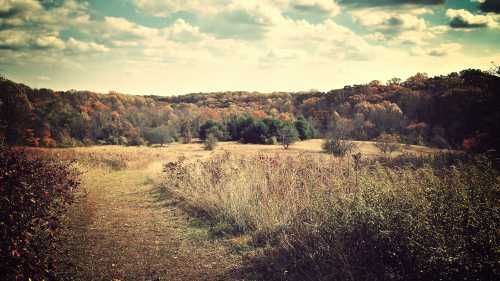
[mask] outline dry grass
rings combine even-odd
[[[383,166],[376,161],[368,160],[357,169],[349,160],[316,153],[263,153],[251,156],[226,152],[204,161],[187,161],[183,159],[167,164],[164,188],[180,200],[184,209],[211,222],[213,233],[229,235],[251,234],[253,247],[265,245],[271,249],[265,252],[267,256],[259,267],[254,267],[253,271],[262,274],[259,280],[303,280],[307,277],[313,280],[456,280],[464,278],[474,280],[490,280],[495,274],[496,226],[499,222],[499,209],[495,205],[498,199],[500,180],[497,173],[486,160],[449,167],[437,165],[435,170],[430,166],[446,158],[429,159],[415,158],[415,162],[429,161],[421,167],[414,165],[397,167]],[[405,155],[405,161],[412,160]]]
[[[70,148],[55,148],[51,149],[41,148],[27,148],[28,152],[49,155],[64,160],[75,161],[81,165],[99,168],[110,168],[115,170],[140,168],[146,166],[150,163],[156,161],[171,161],[183,155],[190,159],[197,159],[206,158],[215,153],[218,154],[228,151],[236,154],[249,155],[253,155],[260,152],[278,153],[286,153],[295,154],[304,152],[321,153],[323,140],[321,139],[312,139],[314,140],[301,141],[291,145],[287,151],[280,145],[241,144],[237,142],[219,142],[217,148],[213,151],[206,151],[201,143],[195,143],[187,144],[175,143],[161,147],[133,146],[129,147],[113,145]],[[419,155],[431,155],[444,150],[420,146],[411,145],[413,146],[404,146],[400,152],[393,153],[391,156],[397,156],[403,153],[409,153]],[[375,147],[373,142],[363,141],[353,141],[356,145],[359,151],[365,156],[382,156],[382,153]]]
[[[285,150],[279,145],[244,145],[234,142],[220,142],[215,151],[206,151],[201,143],[185,144],[172,144],[162,147],[97,146],[77,148],[53,149],[29,148],[30,152],[52,156],[69,161],[76,161],[76,165],[83,171],[83,188],[85,192],[71,214],[72,233],[66,238],[69,259],[75,267],[75,271],[67,273],[77,280],[110,280],[115,277],[124,280],[151,280],[158,277],[168,280],[240,280],[242,276],[227,274],[242,263],[242,253],[252,252],[251,244],[272,242],[301,213],[314,203],[312,189],[321,186],[339,185],[333,177],[324,177],[323,174],[339,175],[345,172],[340,166],[343,160],[321,153],[322,139],[295,143],[289,150]],[[184,159],[181,165],[189,167],[189,180],[162,177],[163,164],[180,158]],[[360,149],[366,155],[379,155],[371,143],[360,143]],[[185,211],[205,213],[201,217],[211,219],[208,223],[186,215]],[[241,233],[237,236],[213,240],[213,235]],[[309,163],[299,169],[287,169],[292,162],[297,168],[299,163]],[[255,155],[260,155],[262,163],[256,166],[254,160]],[[160,182],[167,183],[168,188],[157,189]],[[412,151],[418,152],[420,148],[412,146]],[[421,148],[425,154],[433,150]],[[252,233],[251,239],[247,233]]]

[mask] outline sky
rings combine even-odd
[[[493,63],[500,64],[500,0],[203,0],[0,0],[0,73],[7,78],[38,88],[90,90],[100,92],[114,91],[132,94],[174,95],[197,92],[232,91],[258,91],[262,92],[319,90],[324,91],[349,85],[367,83],[373,80],[385,81],[393,77],[406,78],[418,72],[439,75],[470,68],[489,69]]]

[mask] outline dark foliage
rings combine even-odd
[[[57,266],[57,251],[55,242],[62,223],[61,219],[68,204],[73,202],[73,192],[79,185],[76,172],[61,163],[52,160],[30,157],[24,152],[6,148],[0,148],[0,271],[2,275],[2,280],[54,280],[54,272]]]
[[[296,129],[299,135],[299,138],[302,140],[312,139],[314,136],[314,129],[310,122],[307,121],[303,116],[299,116],[295,122],[294,123]]]
[[[202,140],[206,140],[209,134],[212,133],[216,138],[220,140],[224,139],[225,131],[226,131],[223,125],[223,124],[220,123],[212,120],[207,120],[201,127],[200,125],[199,134],[199,138]]]
[[[354,143],[344,140],[340,139],[339,137],[333,136],[326,139],[322,146],[323,151],[327,153],[331,154],[335,156],[344,156],[352,152],[356,149],[356,145]]]
[[[306,139],[314,135],[313,124],[319,136],[329,135],[334,130],[341,130],[345,138],[362,140],[373,139],[384,133],[400,135],[402,140],[407,143],[467,149],[473,151],[500,150],[500,97],[498,93],[500,78],[496,73],[470,69],[444,76],[429,77],[425,74],[419,73],[403,81],[394,77],[385,86],[377,81],[362,85],[354,85],[327,92],[311,92],[262,94],[243,92],[231,92],[189,95],[169,97],[145,96],[132,96],[115,93],[105,95],[84,91],[55,92],[47,89],[35,89],[4,79],[0,80],[0,138],[9,144],[41,146],[73,146],[93,144],[136,143],[152,128],[168,126],[179,140],[188,142],[199,133],[202,138],[206,136],[206,129],[203,125],[217,126],[227,139],[252,143],[267,143],[276,133],[280,122],[294,122],[301,139]]]

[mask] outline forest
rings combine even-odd
[[[129,145],[162,144],[178,141],[188,143],[195,137],[205,138],[208,133],[216,135],[219,140],[232,140],[244,143],[272,144],[278,142],[283,131],[293,131],[292,136],[306,139],[335,134],[347,139],[360,140],[372,140],[383,134],[392,136],[403,143],[479,151],[498,150],[500,142],[500,96],[497,92],[500,87],[499,71],[487,71],[468,69],[443,76],[430,77],[424,73],[418,73],[404,81],[394,78],[386,82],[374,81],[361,85],[354,85],[326,92],[315,91],[290,93],[282,92],[268,93],[242,92],[195,93],[176,96],[136,96],[113,92],[106,94],[75,90],[55,91],[48,89],[34,89],[6,78],[0,78],[0,141],[5,144],[50,147],[65,147],[112,144]]]

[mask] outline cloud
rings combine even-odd
[[[221,38],[233,38],[247,40],[253,40],[262,39],[272,26],[276,25],[283,21],[283,16],[279,7],[272,2],[265,2],[245,0],[233,0],[230,4],[220,9],[217,13],[204,16],[201,20],[201,30],[215,35]]]
[[[286,67],[287,64],[299,59],[301,55],[295,51],[283,49],[279,50],[272,49],[267,53],[263,55],[259,58],[259,65],[261,68],[284,67]]]
[[[21,0],[17,1],[11,0],[0,0],[0,28],[4,29],[9,28],[13,28],[22,26],[29,21],[30,17],[35,15],[42,10],[42,7],[38,1],[28,0]]]
[[[161,0],[135,0],[134,3],[139,9],[151,15],[161,17],[165,17],[173,13],[184,11],[192,11],[197,13],[208,14],[212,14],[225,7],[231,1],[225,0],[204,0],[206,1],[198,0],[171,0],[167,1]]]
[[[31,41],[31,37],[29,33],[23,31],[15,30],[1,30],[0,33],[0,48],[5,49],[21,49],[22,47],[27,45]]]
[[[97,23],[98,32],[104,32],[100,35],[107,37],[121,37],[129,39],[131,38],[135,39],[146,38],[157,35],[158,31],[154,28],[150,28],[139,25],[121,17],[109,17],[104,17],[104,22],[101,24]]]
[[[426,29],[427,25],[424,19],[420,18],[413,13],[404,13],[375,9],[364,9],[353,11],[351,14],[355,22],[367,28],[375,30],[384,33],[396,34],[405,30],[422,30]]]
[[[35,77],[37,80],[42,81],[50,81],[51,79],[50,77],[42,75]]]
[[[59,1],[55,2],[51,1],[21,0],[0,0],[0,48],[16,50],[23,49],[27,50],[30,49],[36,50],[40,49],[65,50],[66,44],[60,36],[61,31],[76,27],[83,27],[88,23],[90,18],[87,12],[87,8],[85,3],[74,0]]]
[[[500,1],[496,0],[483,0],[481,4],[480,5],[480,9],[484,12],[490,13],[488,12],[495,13],[500,13]]]
[[[58,37],[57,34],[34,34],[30,32],[22,30],[0,30],[0,48],[3,49],[19,50],[22,49],[56,49],[61,50],[65,48],[65,42]]]
[[[319,15],[335,16],[340,12],[340,8],[336,2],[332,0],[293,0],[295,1],[290,1],[289,6],[293,9],[300,12],[304,13],[321,14]]]
[[[78,40],[72,37],[70,37],[66,43],[66,47],[71,50],[83,51],[84,52],[89,52],[93,51],[98,52],[108,52],[110,49],[104,45],[98,44],[94,42],[86,42]]]
[[[431,48],[425,52],[428,54],[426,55],[438,57],[446,56],[452,53],[455,53],[461,50],[464,47],[460,44],[456,43],[443,43],[445,44],[441,44],[437,47]]]
[[[34,44],[32,45],[42,48],[47,48],[64,49],[65,47],[65,43],[61,39],[54,35],[47,35],[49,36],[44,36],[34,39]]]
[[[324,63],[333,60],[367,60],[375,55],[374,48],[368,44],[364,38],[356,34],[349,29],[340,25],[329,19],[319,24],[313,24],[304,20],[294,20],[288,19],[284,24],[271,31],[269,45],[278,47],[282,50],[295,50],[298,58],[302,57],[306,60],[315,60],[320,63]]]
[[[388,6],[412,5],[440,5],[445,3],[445,0],[338,0],[339,4],[350,5],[356,7],[367,7]]]
[[[171,40],[179,42],[198,42],[203,40],[208,37],[200,31],[199,27],[194,26],[182,19],[177,19],[172,25],[168,27],[163,29],[162,32],[165,36]]]
[[[63,1],[58,5],[47,5],[51,8],[47,8],[40,3],[46,3],[46,1],[26,0],[0,0],[0,27],[4,29],[7,28],[16,28],[28,25],[33,28],[40,27],[49,28],[53,30],[58,30],[62,28],[66,28],[72,26],[77,26],[89,21],[89,16],[87,13],[87,7],[85,3],[74,0],[69,0]]]
[[[495,27],[499,26],[494,16],[490,15],[476,15],[466,10],[462,9],[447,9],[446,15],[450,20],[449,27],[456,28],[460,28],[465,29],[476,28]]]

